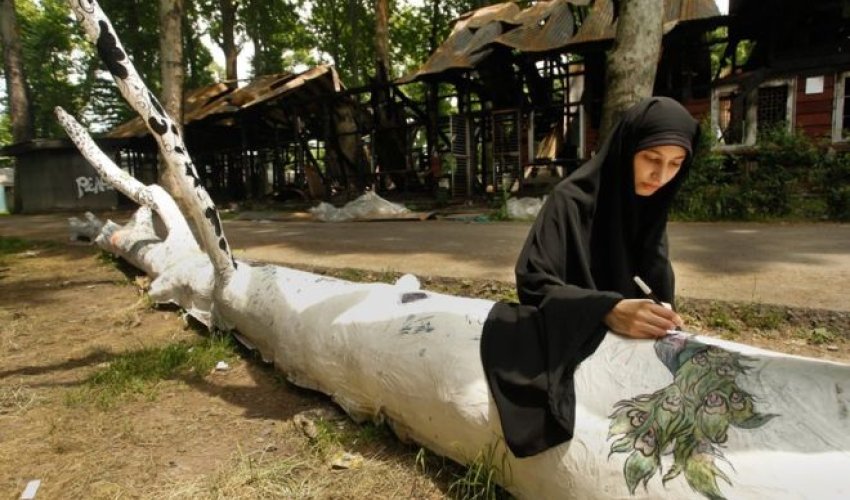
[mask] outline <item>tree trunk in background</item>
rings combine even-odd
[[[30,105],[23,65],[20,36],[14,0],[3,0],[0,4],[0,40],[2,40],[4,69],[11,121],[12,135],[14,143],[24,142],[32,139],[33,129]]]
[[[652,95],[657,66],[661,52],[662,27],[664,0],[620,0],[616,36],[612,50],[608,53],[606,72],[606,87],[599,136],[600,145],[604,140],[624,110],[642,99]]]
[[[183,0],[160,0],[159,4],[160,12],[160,50],[162,93],[161,103],[166,111],[183,133],[183,86],[184,80],[182,38],[182,26]],[[174,178],[174,173],[161,162],[160,163],[158,183],[169,192],[185,214],[187,209],[178,184],[178,180]]]
[[[164,108],[179,126],[182,132],[183,118],[183,95],[184,75],[183,64],[182,31],[183,0],[160,0],[160,37],[162,92],[161,99]]]
[[[389,29],[388,25],[389,17],[389,12],[388,0],[375,0],[375,5],[376,11],[375,18],[375,45],[376,67],[376,77],[379,83],[385,83],[391,79],[391,71],[389,51]]]
[[[225,65],[226,81],[232,82],[232,86],[236,87],[238,78],[237,65],[237,60],[238,52],[235,41],[235,28],[236,6],[234,0],[220,0],[220,4],[222,20],[222,48],[225,58]]]

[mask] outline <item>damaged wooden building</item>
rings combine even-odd
[[[503,191],[532,195],[544,193],[596,149],[605,85],[605,61],[616,32],[612,0],[547,0],[524,9],[510,1],[468,12],[455,21],[450,34],[418,69],[394,81],[347,90],[332,66],[318,66],[302,73],[259,76],[240,88],[219,83],[186,92],[183,119],[186,142],[208,191],[218,203],[251,199],[347,199],[369,188],[396,198],[439,193],[459,200],[500,195]],[[846,0],[813,0],[804,4],[790,0],[730,0],[728,15],[721,15],[713,0],[664,0],[662,53],[658,65],[654,94],[676,98],[714,131],[720,149],[744,153],[758,141],[759,131],[776,125],[798,130],[846,149],[850,122],[850,6]],[[18,159],[16,193],[30,200],[23,205],[28,212],[59,208],[100,208],[117,205],[121,197],[102,186],[66,142],[37,142],[5,148]],[[113,129],[101,141],[118,163],[144,182],[155,182],[157,174],[156,146],[138,118]],[[54,193],[45,200],[35,200],[46,192]]]

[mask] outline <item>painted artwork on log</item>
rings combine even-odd
[[[413,441],[457,462],[470,463],[485,453],[500,464],[497,481],[519,498],[726,498],[850,498],[850,409],[850,366],[776,353],[740,344],[691,335],[671,335],[659,342],[631,340],[610,333],[575,373],[576,425],[573,440],[531,457],[518,459],[505,448],[499,419],[483,373],[479,349],[483,324],[495,303],[485,300],[451,296],[420,289],[418,279],[408,275],[392,284],[359,284],[282,267],[234,261],[215,207],[199,180],[178,131],[140,80],[109,21],[94,1],[69,0],[90,41],[97,44],[123,96],[145,120],[158,143],[165,165],[178,179],[178,187],[190,213],[182,214],[172,196],[158,185],[145,186],[115,165],[95,144],[75,119],[59,108],[56,115],[76,145],[105,181],[142,206],[124,226],[107,221],[95,239],[101,248],[130,262],[151,277],[150,296],[155,302],[176,304],[209,327],[229,331],[300,386],[326,393],[356,420],[386,421],[401,439]],[[154,212],[165,223],[166,235],[157,234],[153,223]],[[199,238],[194,236],[186,217],[193,222]]]

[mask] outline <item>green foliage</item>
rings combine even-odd
[[[789,218],[850,220],[850,154],[832,154],[800,131],[789,131],[784,124],[760,130],[758,144],[746,153],[721,153],[717,149],[708,124],[703,124],[700,142],[689,176],[673,206],[673,216],[685,220],[759,220],[774,218]]]
[[[807,338],[808,343],[815,345],[821,345],[833,342],[837,339],[836,334],[823,327],[819,327],[807,331],[805,335]]]
[[[59,104],[72,114],[79,115],[87,100],[92,80],[93,51],[83,41],[78,30],[71,30],[73,20],[69,12],[67,2],[63,0],[17,0],[16,7],[21,35],[23,65],[28,87],[35,137],[62,137],[64,133],[54,118],[53,108]]]
[[[0,147],[7,145],[12,143],[11,122],[10,117],[8,113],[2,113],[0,116]],[[0,168],[6,165],[0,163]]]
[[[704,121],[701,126],[701,132],[694,160],[689,172],[688,177],[675,201],[673,208],[674,213],[681,218],[695,220],[731,219],[742,218],[744,211],[744,207],[739,188],[734,182],[735,173],[727,163],[727,157],[713,149],[717,144],[712,132],[710,122]]]
[[[822,180],[820,184],[824,187],[826,202],[826,209],[828,217],[834,220],[850,221],[850,152],[825,156],[821,165]]]
[[[19,238],[0,236],[0,257],[8,256],[22,252],[31,248],[32,244]]]

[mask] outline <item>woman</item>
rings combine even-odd
[[[627,110],[597,154],[553,189],[532,228],[516,265],[517,288],[521,305],[497,304],[488,316],[481,342],[481,354],[490,389],[499,412],[507,444],[516,456],[530,456],[571,438],[574,423],[575,399],[572,376],[577,365],[595,350],[608,330],[634,338],[658,338],[683,322],[673,310],[647,300],[634,282],[635,275],[643,279],[665,303],[674,303],[674,278],[667,252],[666,225],[669,207],[692,161],[699,125],[681,105],[669,98],[655,97],[644,100]]]

